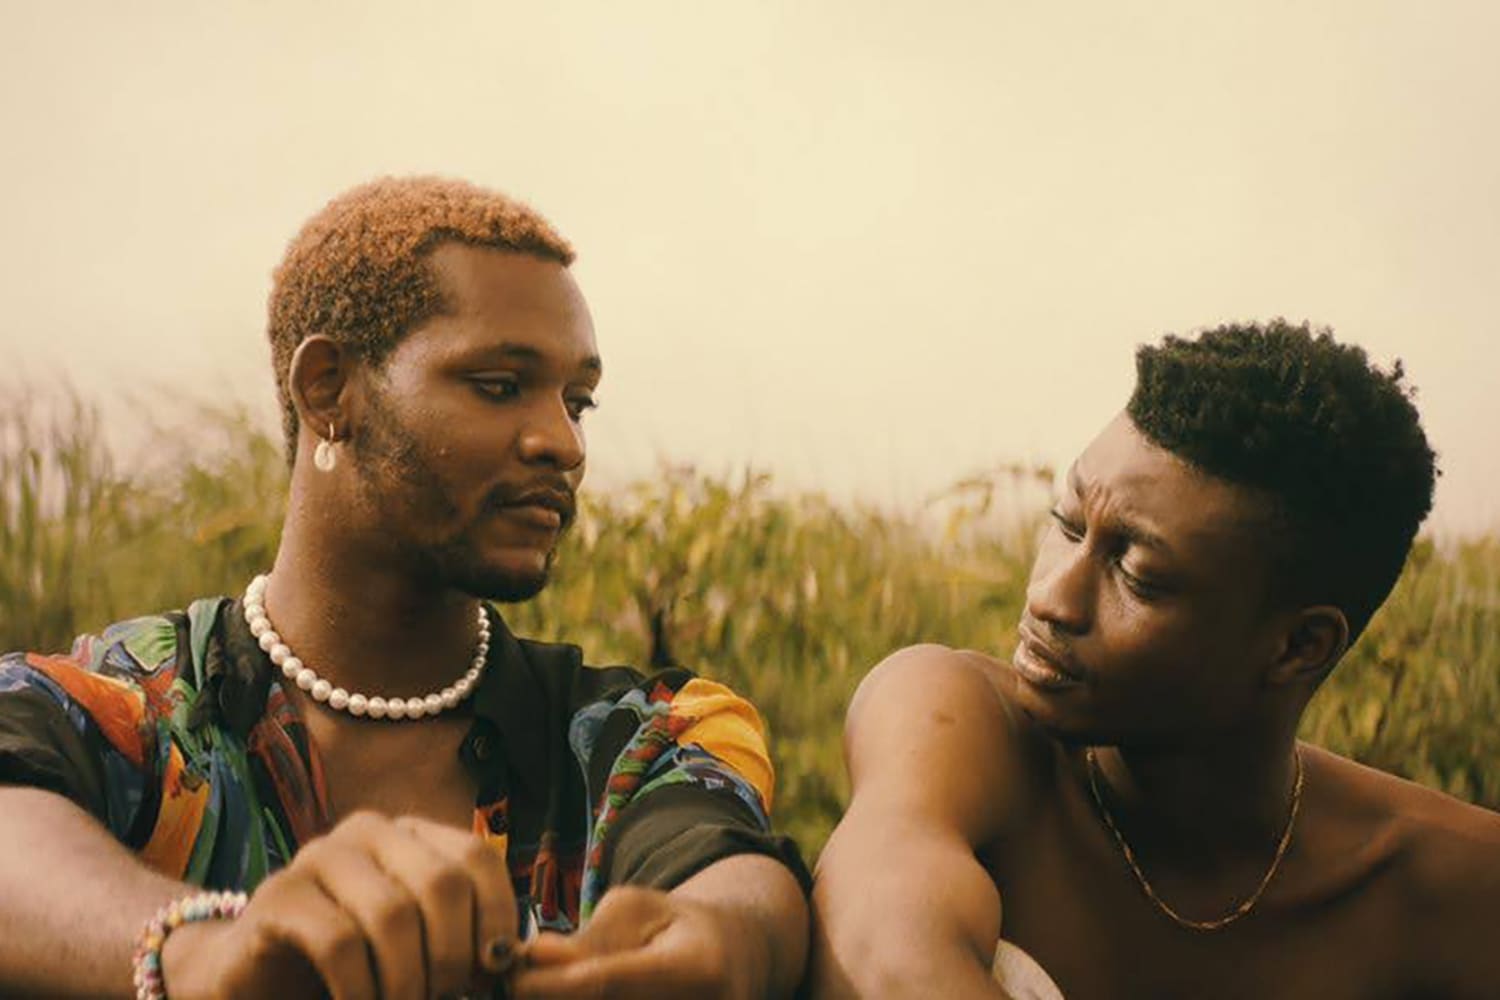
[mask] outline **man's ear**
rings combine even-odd
[[[353,359],[351,353],[327,336],[315,335],[304,339],[294,352],[288,371],[288,389],[300,422],[318,437],[339,440],[346,436],[346,416],[343,411],[344,397],[350,381]]]
[[[1300,609],[1295,614],[1284,633],[1279,654],[1267,676],[1268,683],[1276,685],[1294,684],[1304,681],[1320,682],[1344,654],[1350,643],[1350,627],[1342,610],[1329,604]]]

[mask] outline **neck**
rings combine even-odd
[[[390,566],[373,562],[368,554],[374,548],[343,539],[330,522],[311,526],[295,514],[296,504],[286,522],[265,597],[266,610],[276,629],[298,657],[328,681],[347,690],[400,697],[421,696],[451,684],[467,670],[477,642],[477,600],[454,590],[433,588]]]
[[[1132,748],[1101,748],[1096,752],[1098,789],[1115,818],[1140,851],[1169,854],[1189,866],[1195,861],[1212,867],[1239,855],[1259,857],[1277,844],[1286,830],[1297,772],[1295,731],[1238,739],[1210,748],[1195,747],[1188,751]]]

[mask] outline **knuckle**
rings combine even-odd
[[[402,893],[393,892],[384,896],[373,906],[371,916],[372,929],[381,936],[399,936],[420,928],[420,918],[411,899]]]
[[[601,900],[599,908],[603,909],[607,906],[611,912],[630,913],[637,912],[650,906],[655,896],[650,890],[631,885],[619,885],[609,889]]]
[[[326,937],[321,946],[321,956],[334,966],[346,968],[364,961],[367,953],[367,945],[357,926],[351,920],[342,923]]]
[[[346,834],[359,835],[369,835],[381,829],[389,822],[382,814],[370,809],[359,809],[348,815],[335,829],[334,834],[342,832]]]
[[[390,819],[393,824],[407,830],[446,830],[447,828],[433,822],[417,814],[405,813]]]
[[[298,849],[289,868],[301,870],[310,867],[317,867],[324,862],[329,851],[330,842],[328,835],[322,835],[309,840]]]
[[[468,873],[461,868],[450,864],[442,864],[435,867],[421,878],[419,892],[423,902],[430,906],[438,906],[454,904],[461,900],[466,899],[471,882]]]
[[[469,837],[459,854],[460,861],[468,868],[486,873],[503,870],[504,862],[500,852],[485,841],[477,837]]]
[[[356,934],[339,934],[326,938],[306,957],[325,986],[334,997],[365,996],[370,987],[369,952],[362,937]]]

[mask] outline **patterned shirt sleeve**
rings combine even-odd
[[[592,817],[579,912],[585,921],[609,884],[629,883],[669,889],[721,858],[750,852],[782,860],[806,889],[811,882],[794,842],[771,833],[770,814],[774,791],[774,773],[767,749],[764,724],[754,706],[722,685],[673,668],[654,675],[626,691],[585,705],[573,718],[569,742],[587,774]]]
[[[193,813],[201,813],[206,790],[184,772],[182,753],[168,733],[169,720],[181,703],[170,691],[177,677],[185,622],[170,616],[137,619],[112,626],[101,635],[79,637],[69,655],[8,654],[0,658],[0,784],[27,785],[63,794],[96,817],[124,845],[139,852],[143,861],[169,874],[180,875],[188,846],[182,834],[195,826]]]

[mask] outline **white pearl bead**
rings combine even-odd
[[[407,718],[418,719],[452,708],[469,696],[486,666],[494,619],[485,605],[479,605],[476,614],[478,636],[469,670],[451,686],[427,695],[389,699],[349,692],[320,677],[297,657],[275,630],[264,607],[264,596],[268,586],[268,574],[259,574],[250,581],[242,598],[243,616],[253,636],[286,678],[303,690],[309,691],[315,700],[356,716],[397,719]]]

